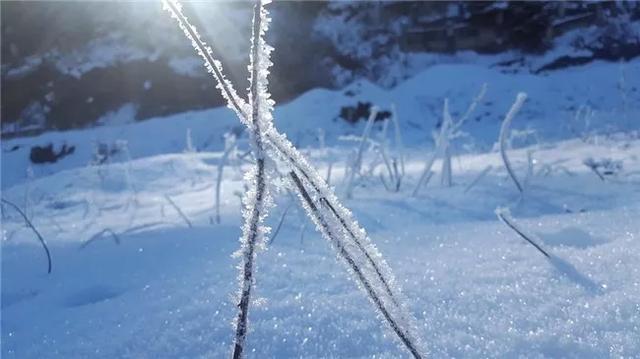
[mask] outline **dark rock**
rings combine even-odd
[[[350,123],[357,123],[361,119],[365,121],[369,118],[371,111],[372,104],[369,102],[359,102],[354,106],[346,106],[342,107],[340,113],[339,117],[346,121]],[[376,115],[374,121],[382,121],[386,119],[391,117],[391,112],[386,110],[379,110]]]
[[[60,150],[56,153],[53,148],[53,144],[51,143],[45,146],[35,146],[31,148],[30,155],[30,161],[35,164],[50,163],[55,163],[60,159],[68,155],[72,154],[75,150],[75,146],[68,146],[64,143]]]

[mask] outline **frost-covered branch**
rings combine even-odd
[[[256,161],[254,169],[250,171],[247,177],[251,187],[244,197],[245,207],[243,211],[244,223],[240,250],[242,257],[242,263],[240,277],[240,288],[234,347],[233,352],[233,359],[241,358],[246,340],[248,313],[254,279],[254,262],[258,245],[264,245],[264,238],[269,229],[262,225],[266,216],[269,197],[265,164],[265,153],[264,136],[265,130],[271,127],[273,103],[267,90],[268,84],[268,69],[271,65],[270,58],[271,47],[265,43],[264,36],[268,28],[269,20],[267,11],[263,7],[262,1],[258,0],[254,7],[252,33],[252,44],[250,56],[250,77],[249,100],[251,108],[251,122],[249,126],[252,139],[252,148]]]
[[[243,121],[247,121],[248,105],[237,93],[231,84],[224,75],[222,64],[216,60],[212,48],[201,39],[194,26],[191,25],[182,11],[182,5],[176,0],[163,0],[164,9],[170,12],[173,18],[175,19],[187,38],[192,42],[192,45],[196,51],[204,60],[207,71],[215,77],[218,83],[217,87],[221,92],[228,104],[228,107],[235,111]]]
[[[361,285],[384,319],[414,358],[423,358],[424,356],[419,348],[419,344],[399,322],[399,320],[405,319],[401,314],[400,318],[394,317],[394,313],[389,310],[388,306],[376,287],[370,280],[356,258],[350,253],[344,244],[337,237],[328,221],[322,214],[320,209],[315,203],[303,184],[303,182],[295,172],[291,171],[290,176],[295,186],[298,190],[299,197],[303,206],[323,235],[337,250],[338,254]]]
[[[518,93],[516,99],[514,103],[507,114],[501,126],[499,138],[500,152],[505,166],[509,174],[512,179],[518,190],[522,194],[523,192],[523,188],[516,175],[512,167],[506,152],[508,134],[510,125],[513,119],[522,106],[527,97],[526,93]]]
[[[463,124],[466,122],[477,106],[482,100],[486,94],[488,86],[484,82],[479,92],[475,98],[472,101],[467,109],[467,110],[454,126],[452,127],[452,131],[455,132],[459,131]]]
[[[461,128],[484,97],[487,90],[487,85],[485,82],[482,86],[477,96],[472,101],[464,114],[458,121],[454,121],[449,110],[449,103],[448,99],[444,99],[443,112],[443,118],[439,134],[435,140],[435,147],[434,151],[426,162],[420,177],[412,195],[415,196],[417,195],[427,179],[435,161],[438,157],[442,157],[443,161],[442,163],[441,180],[442,184],[446,186],[452,186],[451,150],[450,145],[452,140],[462,135]]]
[[[52,261],[49,249],[44,239],[24,212],[14,203],[2,198],[0,201],[5,204],[15,209],[23,218],[28,227],[32,229],[32,230],[36,235],[44,250],[46,254],[48,263],[48,267],[47,272],[51,274],[52,268]]]
[[[359,282],[375,283],[375,288],[383,288],[377,291],[370,286],[363,285],[369,295],[377,308],[403,344],[415,357],[420,357],[416,335],[415,325],[403,301],[399,300],[400,294],[399,288],[391,289],[395,282],[388,266],[363,230],[353,218],[350,212],[341,205],[334,192],[316,170],[285,136],[277,131],[270,123],[261,129],[267,156],[271,159],[283,161],[298,178],[301,185],[293,187],[300,197],[313,190],[317,199],[324,204],[321,208],[314,204],[325,220],[332,224],[333,228],[330,243],[338,243],[343,249],[348,245],[350,255],[359,270],[354,274]],[[224,80],[220,66],[213,68],[214,76],[219,83],[219,88],[242,122],[252,130],[251,109],[241,103],[241,100],[233,101],[234,97],[228,95],[233,86]],[[220,65],[208,55],[210,51],[199,41],[192,41],[208,63]],[[193,29],[175,6],[172,11],[183,29]],[[243,327],[238,320],[238,328],[242,329],[241,335],[235,337],[243,340],[246,335],[246,314]],[[316,215],[308,211],[308,215],[313,219],[320,232],[324,231]],[[241,278],[245,288],[251,288],[252,278]],[[191,31],[185,30],[186,36],[193,40]],[[248,301],[239,303],[241,308],[244,302],[248,308]],[[252,272],[244,268],[244,274]],[[307,194],[307,203],[312,203]],[[241,300],[249,297],[241,295]],[[242,351],[242,344],[238,349]],[[265,71],[260,73],[267,75]]]

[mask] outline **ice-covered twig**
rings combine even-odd
[[[443,112],[443,118],[439,134],[436,140],[436,146],[434,151],[429,159],[425,164],[419,180],[413,192],[413,196],[416,196],[423,185],[437,157],[443,157],[441,176],[443,185],[447,186],[451,186],[452,182],[451,153],[450,144],[452,140],[461,134],[460,129],[480,102],[485,96],[488,84],[484,83],[478,95],[472,101],[467,110],[464,114],[457,122],[453,120],[449,110],[449,103],[448,99],[444,99]]]
[[[247,113],[249,112],[248,105],[237,93],[231,84],[224,75],[222,65],[219,61],[215,60],[213,50],[201,39],[194,26],[192,26],[182,12],[182,7],[177,0],[163,0],[164,8],[171,13],[172,17],[177,20],[179,26],[182,30],[187,38],[192,41],[192,45],[198,54],[202,57],[205,62],[205,66],[209,72],[216,78],[218,85],[217,87],[221,92],[228,104],[228,107],[237,113],[243,121],[248,121]]]
[[[468,119],[473,112],[477,106],[482,100],[486,94],[488,88],[487,83],[483,83],[479,92],[475,98],[472,101],[466,111],[460,119],[453,125],[451,129],[453,133],[457,132]]]
[[[365,272],[371,281],[393,283],[393,279],[390,270],[375,247],[370,244],[370,240],[364,231],[353,218],[350,212],[341,205],[334,192],[320,176],[317,171],[291,143],[284,135],[276,131],[272,125],[262,129],[266,140],[268,155],[274,159],[279,159],[298,172],[307,183],[302,185],[304,189],[308,184],[316,191],[318,196],[332,211],[328,213],[328,217],[339,223],[337,228],[341,228],[336,235],[342,234],[342,242],[355,247],[356,254],[364,266],[371,267],[366,258],[374,259],[379,263],[378,268],[382,268],[384,274],[379,275],[374,272],[370,274],[371,268]],[[398,304],[391,294],[385,294],[386,300],[386,307],[387,312],[400,313],[395,316],[403,321],[402,330],[406,333],[416,325],[410,324],[412,320],[403,303]],[[226,96],[230,107],[232,107],[242,122],[251,129],[250,116],[250,111],[238,102],[231,101],[229,96]],[[220,82],[219,87],[225,96],[225,91],[232,88],[231,84],[225,81],[220,70],[219,74],[214,71],[214,77]],[[179,24],[184,28],[185,24],[192,28],[181,14],[178,14]],[[359,243],[367,243],[366,246],[356,245],[353,238],[357,238]],[[203,43],[194,41],[194,46],[200,48]],[[404,334],[404,339],[399,337],[404,345],[408,335]],[[417,346],[414,338],[413,343],[414,351]],[[190,39],[189,31],[184,31]],[[203,54],[206,49],[200,50]],[[211,57],[204,56],[206,60]],[[349,236],[343,236],[348,232]]]
[[[520,193],[523,193],[523,188],[516,175],[512,167],[506,152],[507,142],[507,134],[508,134],[510,125],[513,119],[522,106],[527,97],[526,93],[518,93],[516,99],[514,103],[507,114],[502,124],[499,137],[500,153],[508,173],[512,179],[517,188]]]
[[[268,92],[268,69],[271,65],[270,56],[272,49],[264,40],[270,19],[262,1],[258,0],[254,6],[252,30],[252,45],[250,55],[250,76],[249,99],[251,111],[251,122],[249,126],[252,138],[252,148],[256,162],[254,170],[250,172],[249,181],[252,188],[245,194],[244,225],[241,241],[242,263],[240,277],[240,290],[233,355],[234,359],[241,358],[246,338],[248,313],[252,289],[254,282],[254,264],[257,247],[269,229],[262,225],[267,212],[269,197],[267,185],[267,175],[265,165],[265,155],[264,134],[272,125],[272,112],[274,103]]]
[[[171,198],[169,195],[165,194],[164,198],[167,200],[167,201],[176,211],[185,222],[188,226],[190,228],[194,227],[193,226],[191,222],[188,218],[180,208]]]
[[[500,207],[495,210],[496,214],[501,221],[514,231],[522,238],[538,250],[543,255],[548,258],[550,257],[549,253],[542,248],[532,237],[524,232],[515,222],[511,217],[510,211],[508,208]]]
[[[332,227],[323,216],[319,208],[315,203],[303,184],[299,176],[294,171],[290,171],[290,176],[296,188],[298,189],[299,197],[304,207],[325,238],[331,242],[337,250],[339,255],[354,274],[359,283],[362,285],[369,297],[380,312],[382,316],[392,329],[414,358],[422,358],[423,356],[417,344],[405,330],[400,325],[397,320],[387,308],[384,301],[380,296],[374,286],[367,278],[357,261],[339,240],[336,240],[336,236],[332,231]]]
[[[49,249],[44,239],[23,211],[14,203],[2,198],[1,202],[15,209],[23,218],[28,227],[32,229],[32,230],[36,235],[44,250],[46,254],[48,263],[48,267],[47,272],[51,274],[52,268],[52,261]]]

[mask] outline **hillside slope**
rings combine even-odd
[[[339,91],[322,89],[312,89],[291,102],[275,107],[276,126],[301,147],[317,147],[320,128],[327,145],[353,146],[350,142],[340,141],[341,136],[361,135],[366,114],[351,124],[340,117],[342,108],[368,103],[387,111],[395,104],[407,147],[427,149],[433,145],[432,134],[441,120],[443,100],[449,97],[453,117],[460,116],[485,82],[488,87],[486,96],[463,129],[469,136],[458,141],[457,152],[487,151],[497,139],[500,124],[518,92],[528,92],[529,98],[513,125],[516,130],[534,130],[536,135],[513,143],[518,146],[536,141],[546,141],[583,136],[587,134],[638,131],[640,126],[640,59],[623,65],[602,62],[545,74],[507,73],[481,65],[437,65],[387,91],[365,81],[356,82]],[[50,132],[37,136],[2,141],[2,189],[31,178],[35,178],[62,170],[86,166],[95,161],[100,144],[109,148],[124,147],[109,160],[115,161],[185,151],[189,131],[193,147],[199,151],[220,151],[224,146],[223,135],[230,132],[241,133],[242,127],[227,108],[214,108],[201,111],[193,111],[137,123],[127,123],[128,112],[109,113],[103,126],[81,130]],[[52,144],[54,151],[59,151],[64,144],[75,147],[74,152],[54,163],[32,164],[29,159],[32,147]]]

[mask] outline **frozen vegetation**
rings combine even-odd
[[[314,357],[640,357],[640,185],[639,60],[618,64],[599,62],[543,75],[505,73],[480,65],[437,65],[388,91],[359,81],[340,91],[314,90],[274,109],[268,93],[269,48],[262,37],[269,22],[267,12],[256,6],[249,70],[251,83],[246,100],[224,79],[222,67],[173,2],[167,2],[171,12],[208,64],[230,106],[146,121],[7,140],[2,142],[2,358],[226,357]],[[28,148],[49,143],[74,145],[75,151],[55,163],[36,165],[29,163]],[[376,105],[366,118],[352,125],[338,118],[341,109],[366,101]],[[378,112],[390,114],[376,122]]]
[[[626,137],[598,138],[598,144],[572,140],[547,144],[533,153],[536,164],[525,199],[510,212],[519,226],[533,235],[563,262],[550,262],[494,216],[495,207],[517,203],[520,196],[504,169],[498,152],[463,155],[453,160],[454,186],[445,188],[433,182],[417,197],[410,196],[423,164],[420,153],[408,152],[407,187],[397,193],[387,192],[375,176],[354,190],[354,198],[347,203],[392,267],[418,323],[420,337],[435,356],[503,357],[508,356],[586,357],[635,356],[640,352],[640,239],[640,140]],[[40,244],[18,215],[6,208],[3,222],[2,265],[2,351],[5,358],[227,356],[234,336],[230,323],[236,311],[230,295],[236,291],[236,260],[230,256],[237,250],[241,219],[238,192],[243,192],[243,165],[226,168],[222,191],[221,224],[212,225],[214,186],[220,153],[161,154],[110,166],[102,178],[94,166],[63,171],[29,182],[29,215],[48,242],[53,258],[53,272],[48,276],[46,258]],[[346,277],[332,250],[310,227],[301,235],[306,216],[295,206],[289,212],[276,239],[260,257],[257,270],[256,305],[251,313],[247,353],[250,357],[352,357],[404,355],[377,321],[363,293]],[[624,163],[624,170],[602,182],[581,160],[589,157],[607,157]],[[328,153],[309,149],[309,156],[322,172],[333,155],[344,158],[344,152]],[[509,152],[516,172],[525,171],[527,147]],[[3,191],[3,196],[22,204],[27,184],[19,184]],[[268,223],[273,228],[290,199],[283,193]],[[488,164],[495,168],[465,194],[462,190]],[[163,197],[168,193],[194,225],[191,229]],[[127,170],[138,191],[136,204],[123,176]],[[108,232],[82,248],[84,242],[106,229],[118,235],[119,245]],[[336,164],[333,170],[333,181],[341,184],[344,165]]]

